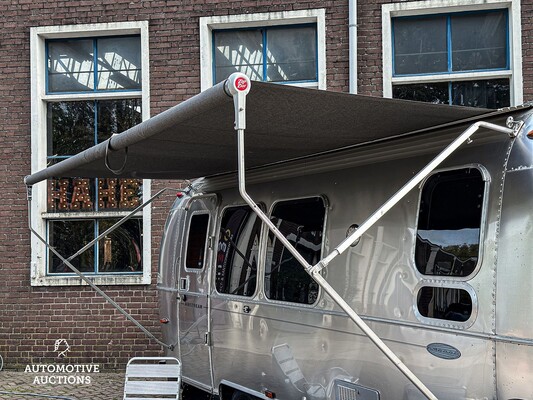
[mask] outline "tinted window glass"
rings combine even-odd
[[[313,80],[317,80],[317,52],[316,27],[302,27],[304,28],[280,29],[272,29],[267,32],[268,54],[267,59],[267,80],[277,82],[286,81]]]
[[[187,243],[186,262],[185,267],[191,269],[199,269],[203,268],[205,260],[204,261],[207,236],[208,232],[209,218],[209,214],[196,214],[191,217]]]
[[[280,82],[293,81],[317,81],[317,29],[315,25],[303,25],[305,26],[279,27],[269,27],[229,30],[215,30],[213,34],[214,70],[214,82],[217,83],[225,79],[234,72],[240,72],[245,74],[253,80]]]
[[[92,240],[94,239],[95,229],[95,220],[53,220],[48,222],[48,232],[50,245],[58,251],[63,257],[67,259]],[[83,272],[95,272],[95,244],[93,246],[70,261],[74,267]],[[72,273],[73,271],[65,264],[49,249],[49,263],[48,272],[52,274],[57,273]]]
[[[261,223],[260,219],[253,212],[250,207],[245,206],[226,209],[222,218],[218,245],[217,256],[216,289],[221,293],[237,295],[252,296],[256,288],[257,264]]]
[[[472,312],[472,299],[469,293],[465,290],[453,288],[424,286],[419,290],[417,298],[417,304],[420,314],[425,317],[453,321],[463,322],[469,319]]]
[[[395,74],[414,74],[444,72],[448,70],[447,51],[447,38],[446,17],[441,16],[433,17],[398,19],[394,20],[394,70]]]
[[[310,264],[314,264],[320,260],[325,216],[325,206],[322,198],[311,198],[277,203],[273,210],[271,219],[281,232]],[[308,304],[312,304],[316,301],[318,294],[318,285],[306,272],[304,268],[271,232],[268,239],[267,255],[265,266],[265,291],[268,299]]]
[[[429,102],[435,104],[449,104],[449,84],[446,82],[432,82],[430,83],[419,83],[413,84],[393,85],[393,98],[416,101]]]
[[[452,66],[452,71],[458,71],[507,68],[507,31],[506,10],[494,12],[477,14],[451,15]]]
[[[509,79],[490,79],[492,80],[462,81],[452,83],[452,104],[457,105],[473,107],[480,107],[494,109],[510,106],[510,84]]]
[[[478,262],[481,219],[485,184],[480,171],[476,169],[462,169],[434,174],[427,180],[422,191],[415,254],[416,266],[421,273],[427,275],[470,276]]]

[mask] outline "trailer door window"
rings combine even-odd
[[[458,170],[441,172],[433,175],[427,180],[423,188],[421,197],[415,253],[415,260],[418,271],[425,275],[441,275],[463,277],[472,274],[478,263],[481,221],[484,198],[485,183],[480,170],[473,168],[466,168]]]
[[[255,213],[247,206],[227,208],[223,213],[220,230],[217,253],[216,282],[217,292],[235,295],[251,296],[255,293],[256,287],[257,265],[260,238],[261,222]]]
[[[280,231],[310,264],[320,261],[325,217],[325,205],[323,199],[319,197],[312,198],[288,201],[277,203],[273,209],[271,219]],[[265,267],[265,292],[268,299],[308,304],[313,304],[318,298],[318,285],[306,272],[302,266],[271,232],[268,238],[267,253]]]
[[[187,246],[185,267],[188,269],[202,269],[204,265],[209,222],[209,214],[194,214],[191,218],[190,222]]]

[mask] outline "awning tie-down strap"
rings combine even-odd
[[[125,310],[73,265],[70,261],[91,247],[95,243],[120,226],[134,215],[160,196],[166,191],[173,188],[165,188],[159,191],[147,201],[137,207],[118,221],[108,229],[67,259],[65,258],[38,233],[32,226],[31,204],[32,196],[32,187],[28,185],[28,222],[30,231],[34,234],[36,238],[40,241],[49,249],[66,265],[87,284],[105,299],[110,304],[141,330],[148,337],[152,339],[162,346],[171,350],[176,346],[170,345],[163,342],[156,337],[134,318]]]

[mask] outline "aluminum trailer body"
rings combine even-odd
[[[500,133],[484,131],[458,149],[360,238],[359,242],[322,270],[321,274],[439,399],[533,399],[533,296],[530,289],[533,282],[533,140],[524,134],[531,130],[530,112],[513,114],[514,118],[527,121],[523,131],[514,141]],[[302,266],[278,267],[291,258],[280,254],[273,236],[245,213],[247,209],[238,191],[235,173],[197,180],[188,195],[176,200],[169,216],[161,248],[160,277],[161,315],[171,321],[163,327],[166,343],[180,343],[171,354],[181,358],[186,382],[224,396],[235,389],[263,399],[272,393],[279,399],[418,399],[424,397],[342,312],[328,294],[311,280],[306,280]],[[439,129],[417,136],[354,148],[248,171],[247,181],[249,194],[274,221],[288,221],[299,225],[286,236],[307,254],[326,255],[345,238],[350,225],[361,223],[468,125]],[[198,267],[187,261],[192,256],[202,253]],[[506,114],[489,122],[505,125]],[[461,255],[456,245],[470,248],[471,253]],[[198,240],[205,242],[200,252],[192,248]],[[301,294],[279,293],[294,289]],[[197,240],[198,229],[207,231]],[[323,207],[323,217],[316,219]]]

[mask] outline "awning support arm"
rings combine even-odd
[[[159,191],[148,200],[133,210],[127,215],[118,221],[108,229],[67,259],[65,258],[38,233],[32,226],[32,187],[27,185],[28,215],[28,224],[30,232],[49,249],[82,280],[104,298],[110,304],[141,330],[147,336],[155,341],[160,345],[173,351],[174,345],[170,345],[163,342],[157,338],[117,303],[74,266],[70,261],[85,251],[102,238],[107,235],[120,226],[135,214],[171,188],[165,188]]]
[[[235,130],[237,130],[238,160],[238,182],[240,195],[274,235],[287,249],[315,280],[364,333],[382,352],[424,395],[428,400],[438,400],[437,398],[360,317],[353,309],[323,277],[320,272],[332,259],[341,254],[388,211],[404,197],[462,144],[469,139],[478,129],[482,127],[508,134],[512,138],[516,137],[521,124],[508,121],[508,128],[480,121],[474,124],[467,129],[433,160],[394,195],[352,234],[346,239],[332,252],[313,267],[307,262],[277,228],[246,191],[245,158],[245,96],[250,89],[250,82],[244,74],[234,74],[226,81],[226,88],[228,93],[233,96],[235,109]],[[238,82],[246,81],[245,85],[239,85]]]
[[[478,121],[469,127],[411,179],[376,211],[349,236],[344,240],[326,257],[313,266],[309,272],[312,276],[316,276],[323,268],[327,267],[332,260],[345,251],[354,243],[371,227],[387,212],[419,184],[439,165],[465,142],[469,142],[472,135],[481,128],[484,128],[507,134],[512,138],[516,137],[521,126],[521,122],[508,121],[507,125],[512,125],[512,128],[508,128],[498,125],[482,121]]]
[[[244,139],[244,133],[245,123],[244,118],[245,106],[239,102],[239,90],[235,82],[240,79],[246,79],[248,83],[247,88],[249,90],[250,85],[247,77],[240,74],[234,74],[227,80],[228,90],[234,97],[236,118],[235,128],[238,136],[238,179],[239,191],[243,199],[276,237],[298,261],[305,269],[309,274],[312,267],[299,253],[270,220],[268,216],[258,207],[256,203],[248,194],[246,190]],[[395,365],[425,396],[428,400],[439,400],[432,393],[416,376],[372,330],[329,284],[319,273],[313,276],[317,282],[347,314],[365,334]]]

